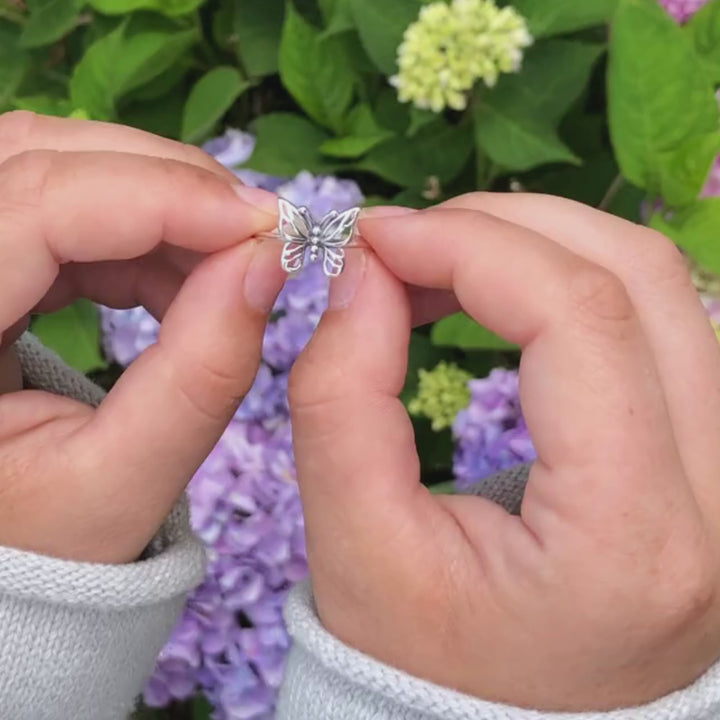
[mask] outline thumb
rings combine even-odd
[[[202,462],[219,439],[254,380],[258,366],[267,317],[286,277],[279,264],[279,250],[272,244],[251,241],[209,256],[191,273],[164,318],[158,340],[127,369],[78,440],[97,449],[96,463],[106,479],[100,491],[123,499],[131,512],[140,548],[150,538]]]
[[[387,573],[397,580],[398,571],[378,557],[378,550],[388,557],[390,544],[410,544],[409,535],[415,540],[419,505],[430,502],[430,497],[419,482],[419,465],[411,422],[398,396],[405,380],[411,316],[405,287],[388,272],[372,253],[351,253],[345,273],[331,283],[329,307],[310,343],[293,367],[289,389],[297,472],[304,507],[309,561],[319,610],[327,622],[323,605],[340,585],[347,588],[352,581],[350,568],[363,568],[363,582],[374,587],[384,584],[370,573]]]

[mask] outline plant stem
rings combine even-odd
[[[625,179],[620,172],[611,183],[603,198],[598,206],[599,210],[607,211],[620,190],[625,186]]]

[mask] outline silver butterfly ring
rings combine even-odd
[[[346,250],[365,247],[357,232],[357,224],[360,208],[356,207],[341,213],[334,211],[327,214],[319,220],[315,220],[307,207],[297,207],[285,199],[279,198],[280,221],[276,234],[260,236],[264,238],[278,240],[284,243],[281,259],[282,268],[289,273],[295,273],[302,269],[307,258],[310,262],[321,261],[325,275],[330,278],[339,276],[344,270],[346,259]]]

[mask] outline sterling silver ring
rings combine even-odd
[[[347,250],[356,249],[364,249],[368,247],[357,231],[357,224],[360,208],[356,207],[340,213],[332,211],[317,221],[306,207],[297,207],[285,199],[279,198],[279,207],[280,221],[277,229],[274,233],[258,235],[258,239],[279,241],[284,243],[281,259],[282,268],[289,273],[297,273],[304,265],[307,258],[311,262],[321,261],[325,275],[330,278],[338,277],[344,270]]]

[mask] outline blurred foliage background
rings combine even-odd
[[[526,50],[519,72],[504,74],[492,88],[477,82],[463,111],[436,112],[400,102],[388,80],[395,72],[403,34],[426,2],[418,0],[181,0],[0,0],[0,111],[17,109],[125,123],[186,142],[201,143],[227,125],[251,130],[258,143],[246,167],[287,178],[302,170],[357,179],[369,202],[389,201],[420,207],[475,189],[540,191],[563,195],[663,229],[709,271],[720,268],[718,245],[713,239],[720,215],[720,200],[699,197],[720,146],[715,89],[720,77],[720,4],[714,0],[681,26],[654,0],[518,0],[514,3],[535,42]],[[433,330],[437,344],[469,348],[504,347],[503,343],[457,317]]]

